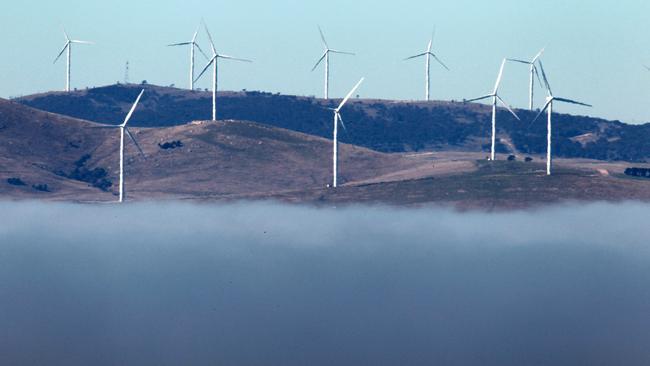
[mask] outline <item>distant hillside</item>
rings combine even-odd
[[[348,129],[341,137],[341,141],[383,152],[459,150],[464,151],[487,151],[490,126],[490,108],[484,105],[455,102],[398,102],[379,100],[353,100],[343,113]],[[557,115],[554,120],[554,151],[557,156],[571,158],[587,158],[605,160],[645,161],[650,160],[650,125],[630,125],[619,122],[579,116]],[[247,120],[327,138],[331,138],[331,112],[325,107],[333,107],[337,102],[317,99],[256,92],[227,92],[219,94],[218,111],[219,119]],[[114,85],[69,93],[48,93],[18,98],[18,102],[43,110],[98,122],[116,124],[122,121],[124,114],[142,85]],[[211,111],[211,93],[145,85],[147,93],[133,120],[134,125],[144,127],[180,125],[194,120],[209,120]],[[501,153],[542,154],[546,148],[546,124],[542,121],[529,125],[536,113],[518,110],[523,122],[517,121],[506,112],[500,110],[498,127],[500,142],[498,149]]]
[[[331,142],[325,139],[296,132],[250,122],[222,121],[218,122],[201,122],[166,128],[132,128],[146,155],[146,159],[139,155],[131,142],[127,140],[126,157],[127,195],[131,198],[226,197],[253,194],[277,194],[286,190],[323,188],[331,180]],[[33,109],[21,104],[0,99],[0,195],[16,198],[34,198],[91,201],[113,201],[118,179],[118,159],[119,133],[117,129],[97,129],[98,124]],[[341,183],[357,180],[366,180],[405,169],[414,169],[420,164],[418,160],[380,153],[354,146],[341,145]]]

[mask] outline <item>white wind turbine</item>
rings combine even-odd
[[[183,46],[190,46],[190,90],[194,90],[194,86],[195,54],[195,48],[199,50],[207,60],[209,58],[204,52],[196,41],[197,36],[198,34],[199,28],[197,28],[193,36],[191,41],[172,44],[169,44],[168,47]]]
[[[491,151],[490,160],[493,161],[495,160],[496,148],[496,122],[497,106],[499,102],[504,107],[518,120],[521,120],[517,115],[512,109],[499,95],[499,89],[500,85],[503,75],[506,60],[505,58],[502,62],[496,83],[492,94],[477,98],[464,101],[466,102],[472,102],[492,98],[492,121],[491,144]]]
[[[405,61],[422,57],[425,57],[426,62],[425,63],[425,100],[430,102],[430,81],[431,57],[432,57],[449,72],[449,68],[432,52],[433,40],[435,35],[435,31],[428,45],[426,52],[413,56],[409,57],[404,60]]]
[[[365,79],[361,77],[361,79],[342,101],[336,109],[332,109],[334,113],[333,140],[333,182],[332,187],[336,189],[338,182],[338,127],[339,121],[344,129],[346,128],[340,113],[341,110],[359,87]]]
[[[553,107],[554,101],[589,107],[593,107],[591,105],[564,98],[556,97],[553,94],[542,64],[540,60],[539,64],[543,79],[548,95],[545,106],[530,124],[534,123],[546,110],[547,114],[547,175],[552,175],[552,119]]]
[[[209,31],[206,25],[204,23],[205,30],[207,34],[209,39],[212,52],[212,57],[206,66],[195,80],[198,81],[204,73],[208,70],[210,66],[213,66],[213,78],[212,82],[213,86],[212,120],[215,121],[217,120],[216,109],[216,102],[218,86],[218,63],[219,59],[225,59],[244,62],[252,62],[251,60],[236,58],[229,56],[217,53],[213,40]]]
[[[143,89],[138,96],[135,102],[132,106],[124,121],[121,125],[115,126],[108,126],[96,127],[99,128],[112,129],[116,128],[120,128],[120,152],[119,175],[119,203],[122,203],[124,200],[124,156],[125,138],[125,134],[129,136],[143,157],[145,157],[144,153],[139,145],[129,130],[127,125],[133,114],[145,90]]]
[[[536,64],[546,49],[542,49],[531,61],[527,61],[518,59],[507,59],[510,61],[525,64],[530,66],[529,94],[529,109],[532,111],[534,108],[534,83],[535,75],[539,80],[539,75]]]
[[[75,40],[70,39],[64,28],[63,31],[66,42],[64,46],[61,51],[55,59],[53,63],[56,63],[63,53],[67,51],[67,56],[66,79],[66,87],[65,92],[69,92],[71,88],[70,86],[71,74],[71,56],[72,44],[94,44],[91,42]]]
[[[312,73],[324,60],[325,62],[325,78],[324,95],[324,99],[329,99],[329,89],[330,67],[330,53],[338,54],[351,55],[355,55],[354,53],[346,52],[335,50],[330,48],[320,27],[318,27],[321,39],[325,48],[324,53],[312,69]]]

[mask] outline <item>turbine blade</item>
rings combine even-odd
[[[502,62],[496,83],[495,82],[494,93],[492,94],[496,95],[498,91],[498,89],[502,80],[504,69],[506,63],[506,59],[505,58]]]
[[[211,48],[213,55],[215,55],[217,54],[215,46],[211,35],[207,26],[204,21],[204,23],[203,24],[207,35],[210,43]]]
[[[81,44],[85,44],[94,45],[94,42],[85,41],[77,40],[71,40],[70,43]]]
[[[191,42],[182,42],[180,43],[169,44],[166,46],[170,47],[177,46],[181,46],[190,45],[193,43]]]
[[[530,123],[528,127],[528,128],[542,116],[548,108],[553,101],[552,97],[551,99],[550,97],[544,106],[537,115]]]
[[[431,53],[433,46],[436,33],[436,26],[434,26],[432,32],[431,38],[429,44],[428,51],[426,52]]]
[[[645,65],[644,64],[644,68],[645,68],[649,71],[650,71],[650,67],[649,67]]]
[[[403,61],[405,61],[417,58],[431,54],[427,52],[424,53],[423,53],[413,56],[405,58]]]
[[[339,112],[352,96],[357,89],[358,89],[365,79],[366,78],[361,78],[361,79],[355,86],[347,95],[343,100],[339,106],[335,111],[337,112],[335,113],[339,113]]]
[[[510,58],[506,60],[508,61],[518,63],[520,63],[529,65],[532,63],[530,62],[518,59],[514,59]]]
[[[136,100],[132,106],[123,123],[121,126],[125,128],[127,124],[131,118],[143,94],[145,90],[143,89],[138,96]]]
[[[568,103],[571,104],[584,106],[589,107],[593,107],[592,105],[576,101],[570,99],[562,98],[553,98],[556,100],[560,102]]]
[[[468,100],[464,100],[465,103],[469,103],[478,101],[494,97],[494,94],[490,94],[492,95],[488,95],[477,98],[470,99]]]
[[[70,39],[64,27],[62,27],[62,28],[64,35],[65,38],[68,43],[70,41]]]
[[[129,129],[125,127],[125,131],[127,135],[128,135],[135,145],[139,151],[142,156],[146,159],[146,156],[137,141],[132,134],[131,134]]]
[[[538,70],[537,66],[534,63],[533,66],[533,70],[538,81],[540,85],[541,85],[545,84],[543,83]]]
[[[495,96],[502,105],[504,107],[518,120],[521,121],[521,120],[518,116],[508,104],[498,95]]]
[[[325,51],[325,52],[321,58],[318,61],[312,69],[312,72],[317,69],[316,68],[320,65],[327,55],[327,53],[330,51]]]
[[[545,87],[546,88],[549,95],[552,95],[552,92],[551,87],[548,81],[548,79],[545,72],[542,61],[540,60],[538,60],[538,62],[542,76]]]
[[[231,60],[235,61],[246,62],[252,63],[253,61],[251,60],[239,58],[231,57],[233,56],[223,55],[218,55],[217,57],[219,58]]]
[[[542,56],[545,51],[545,46],[533,59],[531,62],[532,63],[534,63]]]
[[[329,52],[339,54],[349,55],[354,56],[357,54],[349,52],[334,50],[329,50]]]
[[[326,49],[329,49],[329,47],[324,35],[324,34],[320,26],[318,26],[318,28],[322,42]]]
[[[200,26],[201,25],[197,26],[196,30],[193,36],[191,43],[195,43],[196,39],[197,38],[200,27]]]
[[[216,60],[217,56],[214,56],[208,63],[205,67],[201,72],[198,77],[195,78],[194,82],[197,82],[202,76],[209,68],[212,64]]]
[[[199,45],[198,43],[194,42],[193,44],[200,52],[205,58],[207,60],[211,59],[209,57],[202,49]]]
[[[53,63],[56,63],[61,56],[66,50],[69,46],[70,44],[68,41],[60,52],[55,59]]]
[[[113,129],[120,128],[120,126],[118,125],[109,125],[105,126],[93,126],[90,128],[97,129]]]
[[[339,114],[341,113],[336,112],[336,114],[340,123],[341,123],[341,125],[347,134],[347,132],[348,132],[341,115]]]
[[[433,57],[435,57],[433,58],[448,71],[450,71],[450,70],[436,55],[432,53],[429,54]]]

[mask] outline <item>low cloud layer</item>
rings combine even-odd
[[[537,365],[649,365],[650,361],[650,228],[646,221],[650,206],[637,204],[561,207],[514,213],[462,213],[433,209],[409,210],[361,207],[340,209],[321,209],[270,204],[213,205],[165,204],[139,204],[120,206],[98,206],[0,202],[0,364],[17,365],[54,364],[79,365]]]

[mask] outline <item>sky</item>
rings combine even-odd
[[[65,83],[65,62],[51,63],[65,42],[60,28],[65,27],[72,38],[97,42],[91,46],[82,45],[74,48],[72,86],[80,88],[105,85],[124,80],[126,61],[130,62],[130,81],[188,87],[189,50],[164,45],[189,40],[201,19],[205,19],[213,34],[219,52],[254,60],[254,64],[222,62],[220,76],[221,88],[228,90],[258,90],[288,94],[323,96],[323,68],[310,72],[323,51],[317,28],[321,24],[331,47],[354,52],[356,56],[335,55],[332,61],[331,96],[342,97],[363,75],[367,79],[358,94],[364,98],[412,100],[424,98],[424,60],[402,61],[405,57],[424,52],[434,27],[436,31],[434,50],[450,68],[449,72],[436,65],[432,66],[432,99],[461,100],[483,95],[492,90],[501,60],[505,57],[532,58],[541,48],[547,47],[543,60],[555,95],[594,104],[592,109],[559,105],[557,111],[639,123],[650,121],[650,74],[642,65],[649,64],[650,2],[643,0],[602,1],[570,0],[523,1],[519,0],[470,1],[408,0],[393,2],[329,0],[170,1],[115,0],[109,1],[25,0],[6,2],[0,15],[0,28],[4,46],[0,64],[0,97],[7,98],[63,88]],[[501,95],[513,106],[527,107],[528,72],[524,65],[507,66]],[[205,50],[209,49],[205,33],[201,32],[198,40]],[[543,103],[542,89],[538,89],[536,105]],[[201,69],[206,61],[198,57],[197,64]],[[198,86],[210,87],[206,77]]]
[[[648,365],[650,361],[650,248],[647,203],[568,205],[525,211],[481,213],[429,208],[414,209],[350,206],[343,208],[319,208],[263,203],[218,204],[143,203],[123,205],[79,205],[25,202],[0,202],[0,212],[12,212],[0,221],[0,357],[5,365],[344,365],[567,365]]]

